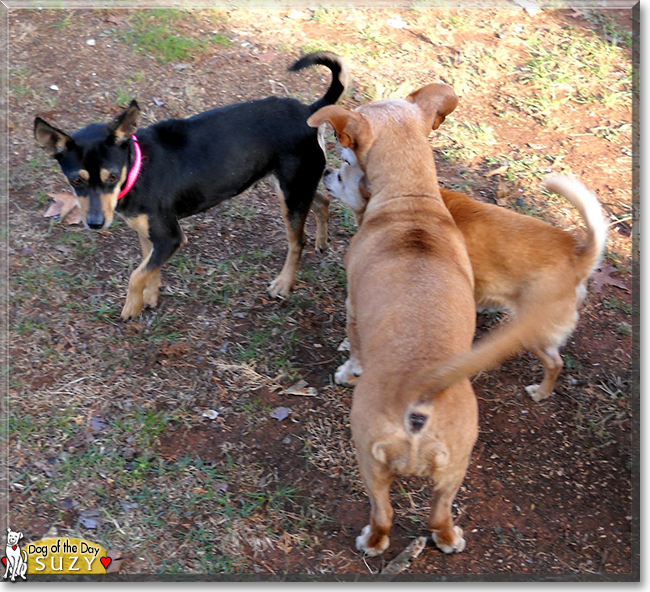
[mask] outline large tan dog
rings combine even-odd
[[[451,504],[464,477],[477,435],[478,412],[475,395],[468,379],[460,380],[434,397],[426,398],[419,385],[408,380],[419,371],[471,349],[475,326],[474,280],[464,241],[440,195],[434,161],[426,138],[456,106],[458,100],[450,86],[433,84],[424,87],[403,99],[377,101],[351,111],[342,107],[325,107],[310,117],[307,124],[317,127],[326,122],[332,123],[341,146],[355,157],[365,174],[372,197],[358,233],[352,239],[346,257],[348,287],[347,310],[347,330],[352,356],[364,368],[355,389],[351,414],[351,427],[360,469],[371,503],[370,523],[356,539],[357,548],[372,556],[382,553],[388,546],[393,514],[389,497],[390,486],[396,474],[429,476],[434,484],[428,527],[437,546],[446,553],[463,551],[465,544],[462,530],[452,523]]]
[[[541,383],[527,386],[526,390],[535,401],[542,401],[551,395],[557,378],[563,366],[559,351],[575,328],[578,320],[577,309],[586,295],[586,281],[599,262],[605,247],[607,227],[600,205],[595,195],[576,179],[561,175],[547,177],[544,184],[546,188],[565,197],[579,210],[587,229],[586,237],[576,233],[569,233],[544,222],[495,205],[479,202],[461,193],[441,188],[441,196],[465,239],[475,278],[475,299],[479,309],[506,309],[515,320],[479,342],[472,351],[436,369],[431,376],[431,389],[442,388],[461,376],[470,375],[490,365],[494,365],[519,349],[525,348],[533,352],[542,361],[544,376]],[[326,171],[325,184],[332,195],[351,206],[360,225],[370,197],[364,188],[363,171],[358,165],[345,164],[338,172]],[[363,369],[353,360],[340,368],[336,375],[337,383],[350,383]]]

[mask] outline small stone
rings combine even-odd
[[[220,414],[216,411],[212,409],[209,409],[202,413],[202,417],[206,417],[211,420],[215,420],[218,416]]]
[[[91,46],[95,46],[96,44],[96,40],[92,38],[91,38],[86,41],[87,46],[88,45]]]

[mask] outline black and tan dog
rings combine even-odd
[[[185,241],[178,219],[199,213],[242,192],[264,176],[275,176],[282,194],[281,207],[287,230],[289,249],[283,269],[268,289],[271,296],[285,295],[292,289],[304,241],[304,223],[311,207],[317,219],[316,249],[325,250],[328,242],[327,229],[330,205],[316,190],[327,161],[316,130],[307,125],[306,120],[321,107],[334,104],[343,94],[347,79],[346,68],[338,56],[324,51],[302,57],[290,67],[294,71],[319,63],[332,71],[332,82],[326,94],[311,105],[304,105],[295,99],[274,97],[214,109],[186,119],[169,119],[136,131],[139,109],[136,101],[110,124],[91,124],[70,136],[37,117],[34,126],[35,137],[48,154],[56,159],[73,188],[86,225],[95,230],[108,228],[117,212],[139,235],[143,260],[130,277],[127,299],[121,314],[124,320],[137,316],[144,306],[157,306],[160,281],[160,268]]]

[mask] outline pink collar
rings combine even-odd
[[[125,196],[130,191],[137,179],[141,168],[142,158],[140,147],[136,135],[132,136],[135,153],[135,162],[128,174],[125,187],[120,192],[117,198],[118,200]]]

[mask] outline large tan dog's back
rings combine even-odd
[[[342,147],[353,151],[367,178],[373,198],[365,214],[363,225],[352,240],[345,260],[348,277],[348,336],[351,347],[349,365],[352,374],[356,365],[364,367],[355,389],[350,423],[360,468],[371,502],[370,523],[357,539],[357,547],[373,556],[386,550],[393,514],[388,495],[394,475],[428,475],[435,481],[429,525],[434,541],[445,552],[462,551],[465,545],[461,530],[453,525],[450,506],[464,476],[477,435],[477,403],[468,379],[461,381],[432,398],[412,387],[411,379],[419,370],[470,349],[474,333],[475,313],[472,271],[462,237],[440,197],[434,163],[426,137],[455,106],[455,94],[443,85],[430,85],[411,95],[407,100],[383,101],[362,106],[353,113],[343,108],[319,110],[309,121],[312,126],[328,121],[333,124]]]

